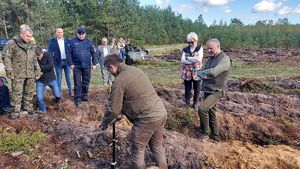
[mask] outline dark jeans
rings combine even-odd
[[[221,97],[223,96],[223,92],[221,91],[213,93],[204,93],[204,99],[201,103],[201,104],[200,108],[198,112],[200,117],[200,129],[204,134],[208,134],[209,133],[209,129],[210,127],[212,138],[215,139],[219,139],[219,132],[217,123],[216,108],[216,104]]]
[[[6,108],[10,106],[10,99],[9,90],[7,86],[4,85],[0,87],[0,111],[5,108]]]
[[[91,68],[76,68],[73,70],[74,82],[74,95],[75,101],[80,101],[83,99],[81,98],[86,98],[88,97],[89,87],[90,80],[91,76]]]
[[[132,65],[132,60],[130,56],[126,53],[125,56],[126,57],[125,60],[125,64],[130,65]]]
[[[199,104],[200,92],[200,88],[201,82],[200,80],[196,81],[192,79],[193,80],[186,81],[188,80],[184,80],[185,92],[185,103],[188,105],[190,105],[191,91],[193,87],[194,91],[193,105],[198,104]]]
[[[166,121],[166,117],[162,117],[161,119],[155,122],[147,123],[139,122],[135,123],[133,127],[132,126],[131,135],[132,143],[131,147],[132,165],[132,169],[145,169],[145,153],[146,145],[148,144],[152,153],[153,153],[156,162],[160,168],[161,169],[168,169],[167,165],[165,153],[162,143],[163,139],[164,125]]]

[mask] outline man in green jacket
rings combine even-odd
[[[32,101],[33,101],[35,85],[35,81],[40,75],[40,68],[38,64],[37,59],[35,56],[35,49],[32,43],[32,30],[28,26],[20,29],[20,34],[14,37],[10,40],[8,42],[4,49],[4,53],[3,62],[5,67],[6,73],[7,78],[11,79],[12,84],[11,91],[12,89],[11,96],[11,104],[12,108],[11,117],[13,119],[20,117],[21,108],[22,106],[24,114],[31,113],[33,112],[33,105]],[[24,104],[21,106],[22,101]]]
[[[110,54],[105,57],[104,65],[116,79],[112,82],[112,87],[109,99],[109,105],[100,124],[100,129],[106,129],[109,124],[119,115],[123,113],[133,124],[131,132],[132,148],[131,146],[132,162],[132,169],[145,169],[145,164],[144,160],[146,145],[149,144],[150,149],[154,155],[156,162],[161,169],[167,169],[167,164],[164,149],[162,145],[164,128],[167,117],[167,112],[161,100],[158,96],[153,87],[146,74],[138,68],[126,65],[122,61],[117,54]]]
[[[228,80],[230,69],[230,60],[228,56],[222,51],[220,47],[220,43],[218,39],[214,38],[207,41],[206,46],[210,55],[210,57],[205,64],[204,68],[200,71],[198,75],[202,80],[202,89],[204,92],[204,97],[198,112],[200,117],[200,132],[205,136],[203,137],[208,137],[209,127],[211,131],[211,138],[214,140],[219,141],[219,132],[217,124],[216,109],[216,104],[221,97],[223,97],[224,90],[226,86]]]

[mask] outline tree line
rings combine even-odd
[[[175,13],[170,6],[164,9],[162,9],[157,6],[141,6],[138,0],[6,0],[0,2],[0,7],[1,11],[0,18],[0,37],[6,37],[11,38],[18,33],[20,24],[28,24],[34,31],[34,36],[38,43],[44,46],[47,46],[48,41],[53,35],[56,27],[63,27],[66,37],[70,38],[74,36],[77,27],[82,26],[86,27],[88,35],[96,44],[100,43],[102,37],[115,38],[130,38],[133,43],[140,46],[147,45],[173,44],[185,42],[187,34],[192,31],[198,33],[200,43],[204,44],[207,39],[214,37],[219,38],[223,47],[227,48],[231,47],[240,48],[267,48],[271,47],[282,48],[300,48],[300,24],[290,24],[287,18],[279,19],[277,21],[269,20],[262,20],[252,24],[245,25],[242,21],[237,18],[232,18],[229,24],[220,20],[218,24],[216,20],[209,26],[206,24],[201,13],[195,21],[187,18],[183,18],[181,14]]]

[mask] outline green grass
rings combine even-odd
[[[149,53],[149,55],[153,56],[157,56],[167,54],[171,51],[178,50],[182,51],[181,50],[187,45],[185,44],[174,44],[170,45],[155,45],[145,46],[145,49],[147,49]]]
[[[192,108],[188,108],[184,113],[177,114],[174,116],[169,116],[166,123],[166,128],[169,130],[177,129],[175,130],[181,130],[189,125],[189,124],[193,123],[194,119],[194,113]]]
[[[282,62],[276,63],[271,63],[261,62],[249,64],[245,62],[241,61],[235,61],[232,65],[232,69],[230,77],[231,79],[244,78],[253,78],[258,79],[264,81],[269,81],[280,80],[298,76],[300,75],[300,67],[296,64],[293,65]],[[180,78],[181,69],[181,64],[178,62],[167,62],[141,61],[134,65],[145,71],[148,75],[152,83],[155,85],[172,87],[173,86],[181,83],[182,81]]]
[[[178,62],[162,62],[146,61],[142,61],[137,63],[134,65],[138,67],[141,69],[146,72],[149,77],[150,81],[154,84],[152,85],[163,86],[173,86],[178,84],[182,82],[182,81],[180,78],[181,68],[181,64]]]
[[[263,81],[267,81],[271,80],[271,81],[284,79],[292,77],[300,76],[300,68],[297,64],[293,65],[282,62],[278,63],[272,63],[260,62],[251,64],[241,61],[237,60],[233,62],[232,67],[230,78],[234,79],[241,78],[254,78],[259,79]],[[150,61],[144,60],[146,61],[140,61],[133,65],[138,67],[145,71],[148,75],[151,81],[154,85],[163,86],[168,86],[170,87],[181,83],[182,81],[180,78],[181,68],[181,64],[178,62],[166,62],[164,61],[160,62]],[[99,67],[94,71],[92,71],[91,86],[100,86],[103,84],[101,76],[101,72]],[[63,78],[63,88],[67,88],[66,85],[65,78]],[[5,72],[0,72],[0,76],[5,76]],[[73,77],[71,77],[71,78],[73,82]]]
[[[259,63],[248,64],[242,61],[238,61],[233,62],[231,76],[233,78],[254,78],[264,80],[278,80],[298,76],[300,75],[300,68],[297,64],[293,65],[284,63],[283,62],[277,63],[257,62]]]
[[[32,154],[31,153],[33,149],[37,144],[42,143],[47,139],[47,135],[39,131],[34,132],[32,133],[28,131],[24,130],[21,131],[21,132],[17,134],[14,132],[5,131],[1,131],[0,136],[0,152],[8,152],[23,151],[28,154]]]

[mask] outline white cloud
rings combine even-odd
[[[284,7],[282,8],[278,11],[279,16],[280,15],[284,15],[291,14],[293,11],[293,9],[289,7]]]
[[[231,13],[232,12],[230,8],[227,6],[226,6],[222,9],[224,9],[224,13]]]
[[[156,0],[156,5],[160,7],[163,7],[165,5],[169,5],[171,1],[172,0]]]
[[[270,12],[274,11],[274,10],[282,5],[282,2],[275,3],[274,0],[262,0],[262,1],[256,4],[255,5],[252,10],[254,13],[261,12]]]
[[[193,6],[190,4],[183,4],[179,6],[174,8],[174,10],[180,13],[182,13],[194,10]]]
[[[156,5],[160,7],[162,6],[162,0],[156,0]]]
[[[208,13],[208,8],[204,8],[202,9],[203,13]]]
[[[294,9],[294,13],[300,14],[300,4]]]
[[[206,6],[223,6],[229,3],[231,0],[194,0],[195,2],[200,3]]]
[[[286,7],[281,8],[278,12],[279,15],[286,15],[299,14],[300,12],[300,3],[298,6],[294,8],[288,7],[284,6]]]

